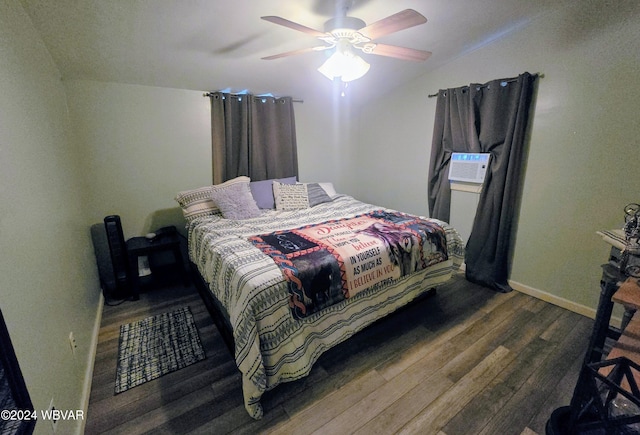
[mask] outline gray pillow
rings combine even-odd
[[[251,194],[248,181],[218,188],[213,186],[211,196],[212,200],[220,210],[224,218],[229,219],[237,220],[253,218],[259,216],[261,212]]]
[[[310,207],[313,207],[319,204],[333,201],[332,199],[321,186],[317,183],[308,183],[307,186],[308,198]]]

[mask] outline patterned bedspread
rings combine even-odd
[[[349,196],[340,195],[334,201],[303,210],[285,212],[270,210],[256,218],[238,221],[224,219],[220,216],[195,219],[188,226],[190,260],[195,263],[215,296],[227,309],[234,332],[236,363],[241,373],[245,406],[250,415],[257,419],[262,417],[261,394],[283,382],[299,379],[308,375],[313,364],[323,352],[343,341],[370,324],[401,307],[429,289],[448,280],[462,262],[464,245],[457,232],[446,223],[431,219],[425,220],[431,225],[436,224],[444,230],[447,258],[410,274],[385,280],[384,284],[368,286],[355,294],[298,319],[292,315],[287,281],[273,259],[255,246],[249,239],[256,236],[357,216],[373,212],[380,213],[380,207],[360,202]],[[393,213],[393,209],[381,211]]]
[[[351,217],[250,237],[250,241],[263,252],[271,257],[281,269],[289,290],[289,305],[295,318],[300,319],[372,287],[379,286],[447,259],[446,233],[441,226],[428,220],[402,213],[379,210]]]

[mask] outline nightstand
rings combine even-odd
[[[146,237],[133,237],[126,241],[131,274],[131,282],[132,300],[139,300],[139,293],[140,285],[138,271],[138,258],[142,256],[147,256],[151,254],[163,252],[171,252],[174,257],[175,263],[183,276],[184,284],[188,286],[189,278],[183,259],[181,248],[181,240],[179,234],[175,231],[158,234],[153,240]]]

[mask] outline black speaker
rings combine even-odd
[[[111,215],[104,218],[105,230],[109,248],[111,263],[113,271],[113,275],[115,282],[115,290],[112,297],[120,298],[130,294],[129,279],[130,274],[129,269],[129,263],[127,249],[122,229],[120,217],[117,215]]]

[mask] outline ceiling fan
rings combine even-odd
[[[354,50],[358,50],[364,53],[414,61],[424,61],[430,56],[432,52],[374,42],[378,38],[395,32],[426,23],[427,19],[415,10],[407,9],[387,17],[368,25],[361,19],[347,16],[345,7],[341,16],[337,16],[327,21],[324,26],[324,32],[319,31],[277,16],[263,16],[262,19],[315,37],[322,41],[324,45],[306,48],[282,53],[261,58],[267,60],[271,60],[316,51],[321,51],[335,49],[334,53],[318,70],[330,79],[340,77],[344,83],[362,77],[369,70],[369,64],[356,54]]]

